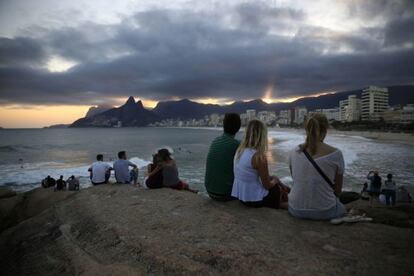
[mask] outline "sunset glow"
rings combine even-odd
[[[74,106],[70,105],[54,106],[14,106],[4,106],[0,108],[0,126],[6,128],[39,128],[55,124],[69,124],[78,119],[84,117],[90,106]]]

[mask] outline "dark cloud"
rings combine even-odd
[[[261,97],[266,87],[272,83],[275,88],[275,97],[285,97],[303,95],[320,91],[356,88],[372,84],[385,85],[412,83],[414,74],[414,54],[413,45],[406,47],[414,35],[409,26],[413,19],[406,10],[394,7],[392,12],[382,12],[381,16],[388,18],[384,27],[366,27],[352,33],[340,33],[321,27],[310,26],[306,22],[307,14],[293,9],[270,7],[260,3],[239,5],[230,10],[210,12],[183,10],[165,10],[159,9],[139,12],[115,25],[103,25],[85,22],[80,27],[62,28],[43,31],[41,36],[29,38],[1,38],[0,43],[0,103],[39,104],[51,103],[68,104],[96,104],[105,97],[134,96],[160,100],[176,97],[183,98],[214,97],[237,99]],[[45,69],[45,62],[51,55],[58,55],[79,64],[65,72],[53,73]],[[362,13],[355,0],[350,9],[354,16]],[[364,17],[378,8],[370,2],[373,6],[366,5]]]
[[[11,66],[30,66],[38,64],[42,64],[46,58],[46,54],[43,48],[38,41],[30,38],[18,37],[13,39],[7,38],[0,38],[0,67]]]

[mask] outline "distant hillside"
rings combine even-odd
[[[102,113],[108,110],[113,108],[113,106],[106,105],[102,105],[100,106],[96,106],[98,107],[93,106],[89,108],[88,112],[87,112],[85,117],[91,117],[98,114]]]
[[[254,109],[257,111],[265,110],[278,112],[283,109],[292,108],[299,106],[304,106],[309,110],[313,110],[321,108],[330,108],[338,106],[340,100],[344,100],[350,95],[354,94],[361,98],[362,89],[347,91],[315,97],[305,97],[290,103],[279,103],[269,104],[259,99],[245,102],[237,101],[229,105],[202,104],[185,99],[176,101],[159,102],[152,111],[146,110],[143,106],[141,101],[135,102],[134,98],[130,97],[124,105],[118,108],[112,108],[102,112],[102,109],[94,107],[89,110],[87,116],[74,122],[70,127],[110,127],[117,126],[119,121],[124,126],[144,126],[165,119],[198,119],[214,113],[223,114],[228,112],[243,113],[248,109]],[[389,87],[389,102],[391,106],[400,105],[404,105],[410,103],[414,103],[414,85],[405,85],[403,86],[393,86]]]
[[[135,99],[131,96],[124,105],[117,108],[113,108],[98,114],[83,118],[79,119],[73,123],[70,127],[113,127],[118,125],[118,122],[121,122],[122,126],[145,126],[149,124],[157,121],[160,119],[157,115],[150,111],[146,110],[143,106],[141,101],[135,102]]]
[[[316,97],[305,97],[290,103],[277,103],[269,104],[259,99],[245,102],[239,101],[233,103],[233,104],[221,106],[209,104],[207,105],[194,102],[187,99],[184,100],[161,102],[152,110],[162,118],[179,118],[183,119],[198,118],[215,113],[223,114],[227,112],[243,113],[248,109],[254,109],[258,111],[264,110],[273,111],[279,111],[283,109],[292,108],[296,106],[305,106],[308,110],[312,110],[322,108],[330,108],[339,106],[339,101],[347,99],[349,95],[356,95],[360,98],[361,97],[362,89],[349,91],[339,92],[332,94],[324,95]],[[389,87],[389,102],[391,106],[398,105],[402,105],[414,102],[414,86],[410,85],[403,86],[393,86]]]

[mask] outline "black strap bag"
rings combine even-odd
[[[338,197],[341,203],[346,204],[357,200],[360,198],[360,194],[355,192],[342,192],[338,195],[335,190],[335,187],[331,180],[330,180],[318,165],[315,161],[305,149],[302,151],[309,161],[322,177],[327,182],[325,183],[329,184],[333,191],[333,192],[337,198]]]

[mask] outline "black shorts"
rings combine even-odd
[[[274,185],[269,191],[268,195],[264,197],[261,201],[251,202],[247,202],[241,201],[243,204],[249,207],[256,207],[254,208],[267,207],[277,209],[279,209],[280,203],[280,189],[278,185]]]
[[[237,198],[232,197],[231,195],[227,195],[219,194],[211,192],[208,191],[208,194],[210,198],[215,200],[218,201],[226,202],[227,201],[235,200]]]

